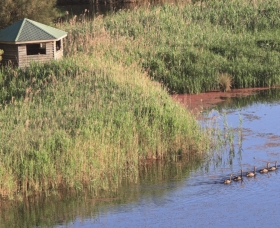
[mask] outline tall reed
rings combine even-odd
[[[150,81],[147,75],[136,65],[126,66],[119,62],[114,62],[114,57],[100,56],[96,58],[84,55],[76,55],[57,62],[36,65],[24,70],[8,68],[1,68],[1,85],[2,91],[0,117],[0,194],[11,198],[24,196],[63,188],[81,190],[89,188],[98,195],[101,190],[115,191],[125,176],[129,182],[137,182],[139,161],[143,159],[159,159],[172,160],[176,159],[176,154],[199,154],[208,147],[205,141],[206,137],[201,131],[193,116],[173,101],[158,83]]]

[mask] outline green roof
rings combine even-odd
[[[29,19],[24,19],[19,21],[1,30],[0,31],[0,42],[13,42],[11,43],[24,42],[36,41],[45,40],[56,40],[66,36],[68,34],[67,33],[61,30],[42,24]]]

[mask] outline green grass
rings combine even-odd
[[[114,56],[115,61],[120,61],[128,65],[136,61],[149,75],[152,79],[163,83],[170,93],[197,93],[219,89],[218,74],[227,74],[232,76],[232,88],[267,87],[279,86],[280,76],[278,68],[279,60],[280,40],[279,35],[280,21],[279,14],[280,9],[278,0],[265,0],[247,1],[237,0],[226,2],[217,0],[215,1],[203,1],[203,5],[198,4],[172,5],[165,5],[161,7],[153,7],[146,9],[138,9],[131,11],[120,11],[113,15],[109,15],[104,18],[96,18],[93,22],[85,23],[82,28],[71,29],[69,35],[80,41],[76,43],[76,47],[70,51],[92,51],[85,48],[91,37],[97,37],[102,33],[113,38],[116,42],[109,46],[107,50],[103,49],[105,55]],[[121,48],[113,48],[117,44],[122,43]]]
[[[112,191],[116,190],[124,177],[130,182],[138,182],[138,169],[140,160],[151,158],[170,160],[176,160],[178,154],[200,154],[208,146],[204,143],[206,138],[193,116],[172,100],[160,84],[153,82],[136,66],[128,67],[102,56],[95,58],[88,56],[77,55],[57,62],[53,62],[42,65],[33,65],[28,69],[22,70],[9,68],[1,68],[1,92],[0,131],[0,195],[15,198],[63,188],[81,190],[89,188],[98,195],[99,191]]]

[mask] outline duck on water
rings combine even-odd
[[[256,175],[256,167],[255,165],[254,170],[252,173],[251,171],[246,173],[246,176],[249,177],[255,177]]]
[[[275,166],[272,166],[268,168],[268,171],[275,171],[277,168],[278,161],[276,161],[275,164]]]
[[[239,181],[242,180],[243,170],[241,168],[241,172],[240,176],[236,176],[232,179],[235,181]]]
[[[232,181],[232,173],[230,176],[230,179],[228,179],[224,180],[224,184],[230,184]]]
[[[270,162],[268,162],[267,165],[267,167],[260,170],[259,172],[262,173],[267,173],[269,170],[269,166]]]

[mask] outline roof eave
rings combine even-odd
[[[26,44],[37,43],[41,43],[48,42],[57,41],[66,37],[67,35],[67,34],[63,36],[55,39],[47,40],[40,40],[24,41],[19,41],[21,42],[17,41],[0,41],[0,43],[9,44]]]

